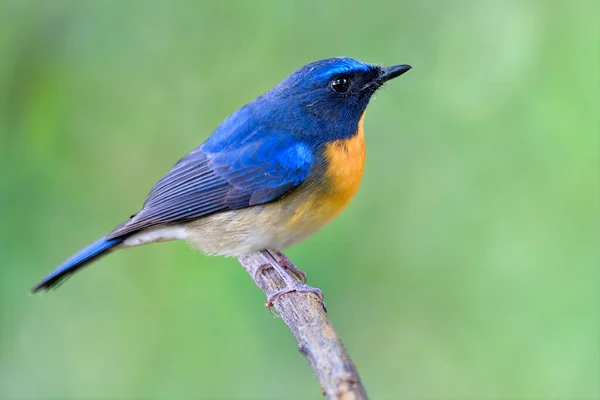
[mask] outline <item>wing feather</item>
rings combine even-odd
[[[307,178],[312,162],[312,152],[303,142],[293,139],[288,135],[275,135],[253,136],[254,141],[245,143],[239,148],[228,147],[226,151],[205,151],[202,145],[180,160],[151,190],[140,212],[109,234],[107,239],[123,236],[155,225],[184,222],[199,218],[218,212],[243,208],[276,200],[301,184]]]

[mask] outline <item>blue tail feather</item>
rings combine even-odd
[[[92,261],[108,252],[110,249],[119,244],[126,238],[123,237],[120,237],[108,240],[102,238],[93,243],[77,253],[48,275],[37,285],[32,289],[32,293],[42,290],[47,290],[57,286],[62,281],[67,278],[72,274]]]

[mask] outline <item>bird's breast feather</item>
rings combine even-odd
[[[321,227],[335,218],[344,210],[356,193],[362,179],[366,154],[363,126],[364,114],[358,125],[357,132],[353,137],[334,141],[325,145],[324,154],[325,167],[323,176],[311,179],[310,188],[305,189],[302,201],[297,204],[295,211],[287,224],[290,229],[313,229]]]

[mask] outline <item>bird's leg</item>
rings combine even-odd
[[[275,300],[281,296],[288,293],[295,292],[315,293],[319,297],[325,308],[325,304],[323,300],[323,295],[320,289],[312,287],[302,283],[299,283],[296,279],[292,278],[286,270],[286,268],[276,263],[273,267],[284,281],[286,285],[286,287],[270,295],[265,303],[265,305],[271,313],[273,313],[272,308]]]
[[[281,252],[276,250],[265,250],[277,263],[288,270],[303,284],[307,284],[307,276],[305,272],[295,266],[288,257]],[[267,269],[274,267],[270,264],[263,264],[255,271],[254,275],[255,281],[259,274],[263,273]]]
[[[276,260],[278,259],[280,265],[281,265],[287,269],[303,284],[307,284],[307,277],[306,273],[302,270],[296,267],[287,256],[280,251],[276,250],[268,250],[271,254]]]
[[[255,275],[269,268],[273,268],[284,281],[286,285],[286,287],[268,296],[265,306],[269,309],[269,311],[273,314],[272,308],[275,300],[285,294],[293,292],[304,292],[315,293],[319,298],[325,308],[325,304],[323,300],[323,295],[320,289],[311,287],[302,282],[299,282],[290,275],[289,270],[298,279],[297,271],[296,274],[293,269],[288,266],[281,265],[277,257],[268,250],[264,250],[263,254],[271,258],[274,262],[271,264],[263,265],[257,269]],[[292,263],[284,256],[288,263]]]

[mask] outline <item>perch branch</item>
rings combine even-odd
[[[354,400],[365,400],[367,396],[356,368],[337,333],[328,318],[326,310],[316,294],[303,292],[294,292],[280,296],[274,300],[274,307],[291,331],[298,343],[299,351],[308,361],[320,382],[322,391],[327,399]],[[253,279],[255,283],[268,297],[286,286],[283,281],[273,268],[262,268],[262,272],[257,273],[261,266],[270,265],[275,262],[273,258],[260,252],[238,257],[240,263]]]

